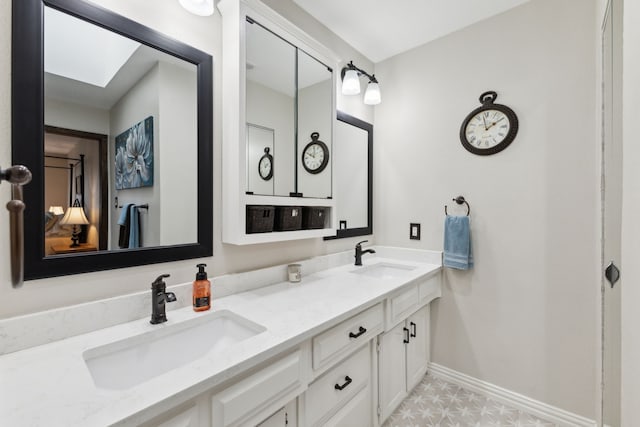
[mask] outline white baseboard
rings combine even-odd
[[[596,421],[592,420],[564,410],[544,403],[495,385],[472,377],[445,367],[441,365],[429,362],[429,374],[455,384],[457,384],[469,390],[486,396],[531,414],[555,423],[563,427],[597,427]]]

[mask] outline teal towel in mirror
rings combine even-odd
[[[474,264],[471,245],[470,221],[468,216],[447,216],[445,217],[444,232],[444,253],[443,266],[461,270],[467,270],[472,268]]]
[[[128,248],[137,248],[141,247],[140,224],[140,214],[138,208],[134,205],[130,205],[129,210],[129,243]]]

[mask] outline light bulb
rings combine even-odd
[[[378,83],[372,82],[370,81],[367,86],[367,88],[364,97],[364,103],[368,105],[375,105],[380,104],[381,100],[381,95]]]
[[[352,69],[346,71],[342,84],[342,94],[347,95],[355,95],[360,93],[360,84],[358,74],[356,70],[350,70]]]
[[[215,10],[214,7],[214,0],[178,0],[182,7],[188,11],[194,14],[201,16],[209,16],[213,14]]]

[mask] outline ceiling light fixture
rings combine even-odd
[[[379,85],[375,75],[372,75],[354,65],[351,60],[341,71],[342,87],[342,95],[355,95],[361,93],[359,77],[362,75],[366,76],[369,80],[364,97],[364,103],[368,105],[378,105],[381,101],[381,97]]]
[[[182,7],[188,11],[194,14],[201,16],[208,16],[212,15],[215,11],[214,4],[214,0],[178,0]]]

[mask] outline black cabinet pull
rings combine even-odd
[[[358,332],[359,333],[356,333],[350,332],[349,335],[350,338],[357,338],[367,332],[367,329],[363,328],[365,327],[360,326]]]
[[[402,341],[406,344],[408,344],[410,341],[410,334],[409,329],[405,327],[403,329],[405,333],[405,339]]]
[[[341,390],[340,391],[347,387],[350,383],[351,385],[352,380],[349,376],[345,376],[345,380],[344,384],[340,385],[339,384],[335,384],[334,388],[337,390]]]
[[[411,328],[412,328],[411,337],[416,337],[416,323],[412,322],[410,322]]]

